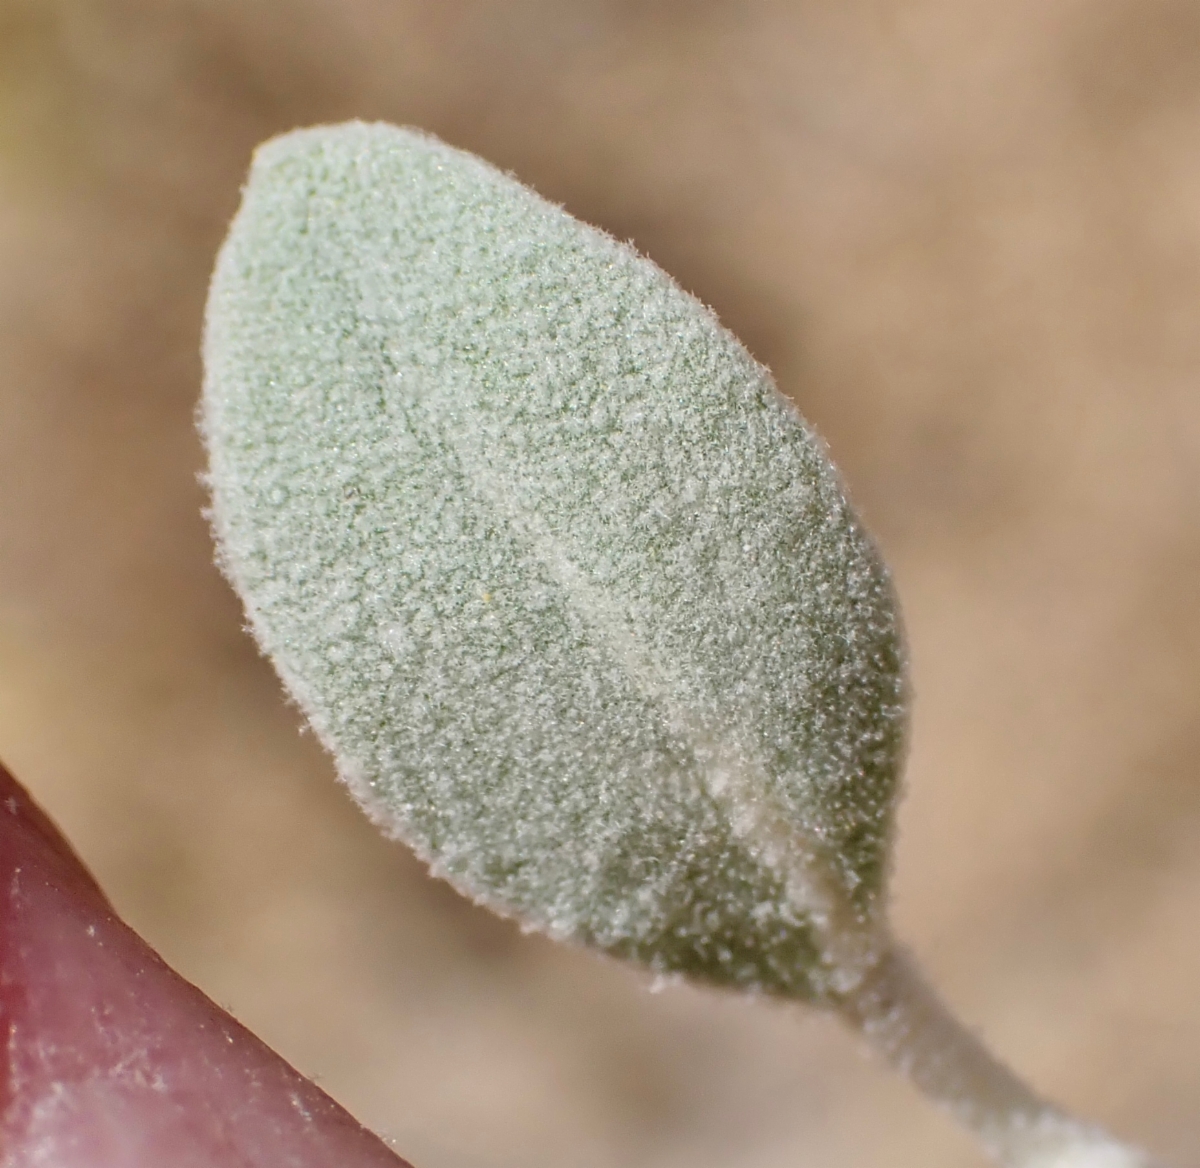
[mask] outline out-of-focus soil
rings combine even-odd
[[[241,628],[240,609],[211,564],[193,420],[206,277],[254,143],[285,127],[357,116],[420,125],[513,171],[577,215],[633,241],[721,313],[823,433],[894,567],[908,620],[916,700],[911,764],[895,870],[897,924],[963,1013],[1046,1092],[1184,1166],[1200,1146],[1200,157],[1200,7],[1182,0],[644,2],[517,0],[0,0],[0,754],[70,835],[123,914],[176,966],[423,1168],[981,1166],[968,1141],[816,1014],[682,988],[651,996],[642,974],[529,936],[458,899],[357,814]]]

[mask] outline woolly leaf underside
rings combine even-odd
[[[257,637],[367,809],[465,891],[538,927],[672,972],[802,997],[817,992],[816,954],[805,911],[750,825],[762,810],[824,847],[862,914],[881,894],[904,719],[901,645],[889,581],[818,442],[739,344],[655,266],[473,158],[413,132],[358,124],[289,134],[261,149],[213,281],[207,325],[203,427],[210,452],[214,523],[224,568],[242,596]]]

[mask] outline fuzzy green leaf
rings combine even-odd
[[[676,973],[805,998],[824,994],[840,960],[830,954],[831,913],[867,932],[880,912],[905,722],[902,646],[890,580],[819,441],[737,341],[650,261],[556,208],[485,163],[414,131],[352,123],[291,133],[262,146],[216,269],[208,307],[202,428],[210,451],[214,524],[223,568],[242,596],[255,634],[363,805],[459,888],[532,926]]]

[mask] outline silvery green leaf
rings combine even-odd
[[[208,308],[202,426],[211,458],[212,513],[223,568],[242,596],[255,634],[367,811],[460,889],[536,928],[704,980],[811,998],[825,993],[842,960],[829,938],[845,928],[867,935],[880,914],[905,721],[902,644],[890,580],[822,445],[760,367],[704,307],[633,250],[578,222],[482,161],[413,131],[355,123],[291,133],[261,147],[216,269]]]

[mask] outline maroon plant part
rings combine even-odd
[[[174,971],[120,919],[62,835],[5,768],[0,766],[0,1030],[5,1036],[4,1062],[0,1068],[0,1168],[361,1168],[405,1168],[406,1162],[245,1028]]]

